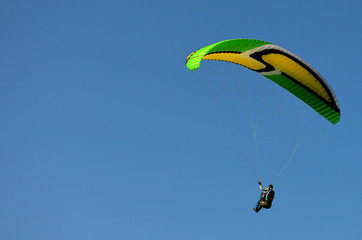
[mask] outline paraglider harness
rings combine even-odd
[[[261,207],[269,209],[271,207],[275,192],[274,193],[273,189],[268,189],[270,190],[264,191],[262,192],[261,195],[259,202]]]

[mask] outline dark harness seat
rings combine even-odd
[[[268,192],[264,193],[263,192],[259,201],[261,207],[268,209],[271,207],[273,199],[274,199],[274,194],[275,194],[273,190],[269,190]]]

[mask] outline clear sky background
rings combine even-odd
[[[125,240],[262,239],[362,239],[361,205],[361,94],[361,46],[362,4],[361,0],[333,1],[263,1],[212,1],[19,1],[2,1],[0,9],[0,108],[1,112],[0,125],[0,188],[0,239],[9,240],[28,239],[41,240],[120,239]],[[229,38],[255,38],[278,44],[302,57],[321,72],[336,92],[341,108],[341,121],[299,151],[275,187],[276,195],[272,209],[254,213],[252,208],[259,196],[257,183],[221,118],[198,82],[184,64],[189,53],[203,46]]]

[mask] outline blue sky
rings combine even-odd
[[[361,52],[361,1],[187,1],[3,1],[0,11],[0,62],[1,155],[0,179],[1,193],[0,238],[8,240],[17,239],[136,239],[259,239],[269,234],[269,239],[359,239],[362,234],[360,198],[361,142],[360,110],[362,85],[359,72]],[[327,80],[336,92],[341,108],[341,121],[323,134],[314,136],[311,141],[300,149],[275,187],[276,195],[272,209],[255,214],[251,209],[259,195],[256,180],[225,125],[224,118],[218,113],[194,75],[184,65],[187,55],[202,46],[230,38],[255,38],[275,43],[297,54],[314,66]]]

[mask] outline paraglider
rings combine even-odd
[[[186,65],[189,70],[193,71],[199,68],[202,60],[213,60],[233,63],[247,68],[262,75],[283,88],[301,100],[319,114],[333,124],[339,123],[340,117],[340,107],[336,96],[333,90],[327,81],[313,67],[300,57],[289,51],[277,45],[264,41],[252,39],[231,39],[215,43],[204,47],[191,53],[186,60]],[[272,183],[267,188],[263,188],[259,180],[259,187],[262,192],[259,200],[253,209],[257,213],[263,208],[269,209],[271,207],[275,194]],[[278,179],[299,146],[298,142],[284,166],[279,173],[276,179]],[[257,167],[259,167],[259,159],[258,148],[255,142]],[[256,143],[256,126],[253,130],[254,139]]]
[[[253,209],[254,211],[258,213],[262,208],[266,208],[267,209],[271,208],[275,193],[273,189],[273,185],[271,183],[267,188],[263,188],[261,183],[259,180],[258,185],[259,183],[259,187],[262,192],[259,200]]]

